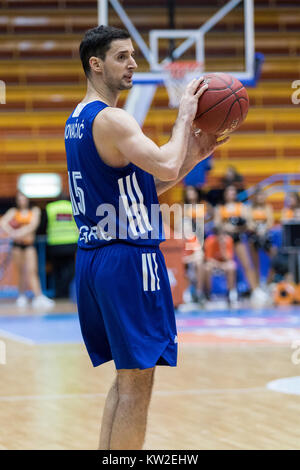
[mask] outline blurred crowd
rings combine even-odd
[[[291,259],[282,243],[282,232],[281,227],[292,221],[300,221],[300,195],[295,192],[287,192],[284,206],[279,217],[275,220],[273,207],[267,200],[267,191],[257,188],[250,198],[243,198],[240,193],[244,191],[244,179],[233,167],[229,167],[216,194],[205,193],[202,189],[189,185],[185,186],[184,199],[184,218],[180,218],[183,229],[180,239],[184,241],[184,253],[183,258],[187,287],[183,295],[185,303],[196,303],[202,307],[206,307],[216,294],[218,283],[215,279],[223,279],[223,293],[230,308],[239,306],[242,299],[249,297],[255,306],[268,305],[274,293],[274,286],[283,280],[288,282],[293,281],[291,270]],[[18,190],[14,205],[1,217],[0,228],[12,242],[12,259],[18,271],[18,291],[17,306],[23,307],[29,304],[28,292],[32,292],[31,306],[38,308],[52,308],[55,303],[53,299],[69,298],[75,271],[74,266],[78,235],[78,231],[72,215],[71,201],[63,194],[55,201],[48,202],[43,210],[36,206],[22,193]],[[40,233],[44,233],[45,256],[46,264],[41,268],[49,273],[52,289],[51,299],[43,294],[40,281],[36,237]],[[300,262],[297,268],[300,274]]]
[[[217,203],[212,204],[208,194],[193,186],[186,186],[184,202],[193,206],[201,203],[204,207],[203,213],[205,218],[204,234],[191,233],[185,232],[185,251],[183,259],[188,286],[184,295],[184,303],[197,302],[203,307],[210,301],[213,291],[212,283],[214,276],[223,276],[226,280],[226,297],[229,306],[238,306],[241,297],[245,298],[249,297],[255,306],[269,305],[276,282],[291,279],[288,256],[282,245],[281,226],[289,221],[300,221],[300,195],[295,192],[289,192],[286,196],[284,207],[281,212],[279,221],[275,224],[273,206],[267,202],[266,191],[258,187],[252,197],[245,202],[240,201],[239,193],[244,190],[243,177],[231,166],[222,179],[222,189]],[[248,287],[241,292],[238,288],[237,280],[241,273],[244,278]],[[195,211],[191,210],[187,216],[192,226],[197,227]]]

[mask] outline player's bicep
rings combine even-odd
[[[124,131],[116,141],[115,144],[118,149],[124,156],[126,158],[133,163],[141,167],[147,171],[160,166],[160,162],[158,154],[160,151],[156,144],[144,135],[142,131],[138,127],[134,129],[129,128]]]
[[[150,139],[144,134],[135,119],[123,110],[115,110],[107,116],[109,123],[108,129],[109,135],[114,145],[121,154],[128,160],[154,176],[163,179],[173,179],[173,173],[168,161],[164,157],[163,153],[159,147]]]

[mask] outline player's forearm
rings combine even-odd
[[[187,137],[187,142],[186,157],[182,158],[182,162],[178,173],[175,178],[171,178],[167,181],[159,178],[156,179],[156,186],[158,194],[160,194],[172,187],[178,182],[198,163],[210,155],[211,155],[215,148],[223,144],[228,141],[228,137],[217,141],[216,136],[210,135],[200,131],[194,130],[191,126],[186,137]]]
[[[163,156],[163,160],[166,162],[169,167],[173,169],[175,178],[166,182],[175,184],[174,181],[178,180],[179,174],[186,157],[188,148],[189,138],[191,126],[191,119],[185,115],[183,116],[179,114],[175,124],[172,131],[172,135],[168,143],[160,147],[161,152]]]
[[[158,196],[162,194],[181,181],[199,162],[199,160],[195,161],[195,159],[188,155],[182,164],[182,165],[179,171],[178,176],[175,180],[169,181],[163,181],[157,178],[155,178],[155,183]],[[206,158],[208,157],[204,157],[202,160]]]

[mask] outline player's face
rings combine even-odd
[[[105,59],[103,63],[103,79],[108,87],[112,90],[126,90],[132,88],[132,79],[133,73],[137,66],[134,57],[134,51],[131,39],[127,39],[123,40],[116,40],[112,42],[109,50],[107,51]]]

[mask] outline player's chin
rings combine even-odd
[[[121,83],[120,84],[120,88],[118,89],[123,90],[127,90],[132,88],[133,84],[132,79],[123,79]]]

